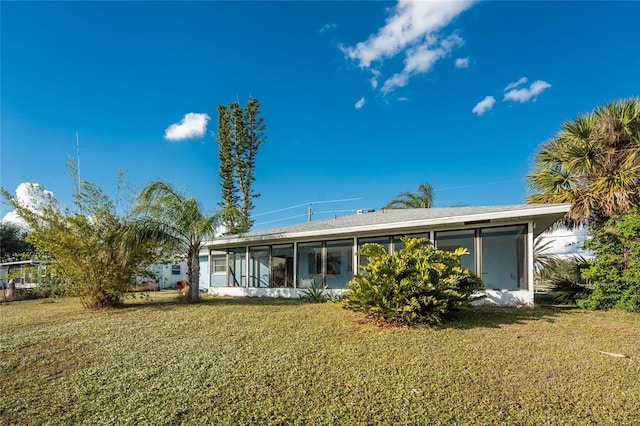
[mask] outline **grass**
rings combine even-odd
[[[51,304],[40,300],[14,302],[0,307],[0,424],[496,424],[549,425],[578,424],[637,424],[640,417],[640,315],[617,312],[592,312],[546,308],[476,308],[463,312],[459,322],[435,328],[381,328],[334,304],[304,304],[298,301],[267,299],[209,299],[194,305],[175,303],[175,292],[162,292],[129,302],[125,308],[98,312],[83,311],[78,299],[60,299]],[[603,352],[626,355],[617,358]]]

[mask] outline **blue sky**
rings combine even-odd
[[[119,170],[127,170],[129,183],[141,187],[155,179],[165,179],[196,196],[210,213],[220,200],[216,136],[216,106],[238,100],[244,104],[250,96],[260,99],[267,137],[258,154],[255,189],[262,194],[255,207],[256,229],[305,221],[308,202],[353,199],[357,200],[314,204],[314,220],[383,206],[401,192],[412,190],[421,182],[430,182],[435,190],[435,207],[523,203],[527,192],[525,179],[537,146],[555,134],[562,122],[610,100],[640,95],[640,40],[637,35],[640,2],[271,2],[1,2],[1,34],[1,186],[12,192],[23,182],[39,183],[68,205],[74,188],[64,166],[67,156],[76,156],[76,131],[80,136],[81,176],[112,192]],[[191,134],[190,138],[169,141],[166,136]],[[168,129],[186,119],[187,123],[171,134]],[[2,205],[2,217],[10,209]]]

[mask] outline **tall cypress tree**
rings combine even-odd
[[[264,134],[265,127],[263,118],[259,116],[260,103],[257,99],[251,98],[245,107],[243,115],[243,119],[244,137],[241,144],[241,163],[238,168],[242,203],[241,210],[243,216],[247,222],[247,228],[250,228],[254,222],[250,217],[250,213],[254,206],[253,200],[261,195],[255,192],[252,187],[255,180],[255,173],[256,157],[259,147],[267,137]]]
[[[221,215],[223,219],[223,223],[230,233],[236,233],[236,221],[239,197],[238,199],[234,164],[235,164],[231,123],[229,107],[223,105],[218,105],[218,147],[219,169],[218,174],[221,180],[221,196],[222,200],[219,204],[221,208]]]
[[[253,200],[259,196],[252,188],[255,177],[256,156],[259,147],[266,138],[264,134],[265,127],[263,118],[259,116],[260,102],[256,99],[251,97],[244,108],[237,102],[233,102],[226,106],[221,104],[218,108],[218,139],[219,151],[218,156],[220,161],[219,172],[222,190],[222,200],[220,204],[225,225],[230,234],[247,232],[253,223],[249,215],[254,206]]]

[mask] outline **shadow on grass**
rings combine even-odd
[[[119,309],[142,308],[173,307],[200,305],[198,306],[294,306],[306,303],[299,299],[295,299],[264,297],[212,297],[207,295],[201,296],[199,300],[195,302],[187,302],[181,295],[175,291],[167,291],[154,292],[143,294],[135,299],[125,299],[125,304]]]
[[[461,310],[452,321],[443,324],[437,327],[442,328],[466,329],[487,327],[490,328],[498,328],[505,325],[524,324],[535,321],[555,322],[557,317],[569,311],[571,309],[545,306],[521,307],[480,306]]]
[[[436,326],[437,329],[448,329],[499,328],[504,325],[523,324],[534,321],[555,322],[556,317],[576,309],[575,307],[567,306],[541,306],[537,305],[533,307],[517,307],[483,306],[462,309],[449,321]],[[293,307],[307,304],[304,300],[296,299],[261,297],[213,297],[206,295],[193,304],[182,300],[178,292],[165,290],[160,292],[153,292],[141,298],[132,300],[128,299],[120,309],[175,309],[192,306],[247,306],[289,306]],[[375,323],[375,320],[367,320],[362,323]]]

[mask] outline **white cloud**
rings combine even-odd
[[[491,110],[494,105],[496,101],[496,99],[492,96],[486,96],[484,99],[477,104],[475,106],[471,111],[479,116],[483,115],[485,112]]]
[[[358,110],[362,108],[365,104],[366,103],[366,99],[363,97],[357,101],[354,106],[356,110]]]
[[[378,78],[380,75],[381,74],[380,71],[373,69],[371,69],[372,75],[371,79],[370,80],[371,87],[375,90],[378,86]]]
[[[463,41],[460,37],[454,34],[438,42],[430,39],[429,44],[420,45],[407,49],[406,53],[405,66],[402,72],[395,74],[384,82],[381,92],[385,95],[399,87],[403,87],[407,85],[411,76],[425,73],[429,71],[439,59],[447,56],[455,46],[461,45]]]
[[[399,87],[404,87],[408,82],[409,76],[404,73],[397,73],[385,81],[381,90],[382,94],[387,94],[392,91]]]
[[[371,35],[364,41],[350,47],[340,46],[347,57],[356,61],[361,68],[370,68],[373,62],[382,62],[399,54],[405,52],[404,70],[395,73],[385,81],[381,90],[385,94],[399,87],[405,86],[411,76],[428,72],[438,60],[450,53],[453,48],[462,44],[462,39],[456,35],[444,36],[438,33],[461,13],[471,7],[475,0],[465,0],[445,2],[436,2],[401,0],[391,9],[391,13],[384,26],[379,29],[377,33]],[[375,81],[372,85],[374,89],[378,87],[377,80],[378,75],[374,73]]]
[[[202,137],[206,131],[207,124],[210,119],[207,113],[187,113],[179,123],[170,125],[165,131],[165,139],[172,141],[179,141],[192,138]]]
[[[458,58],[455,60],[455,64],[456,68],[461,69],[468,68],[469,66],[469,57],[465,57],[467,58]]]
[[[504,91],[508,91],[517,87],[523,84],[527,83],[528,79],[525,77],[523,77],[521,78],[515,82],[510,83],[505,87]]]
[[[528,88],[523,88],[519,89],[513,88],[506,93],[505,94],[503,100],[516,101],[523,103],[535,98],[541,93],[552,86],[548,83],[541,80],[537,80],[532,83]],[[509,88],[510,84],[507,88]]]
[[[333,23],[327,23],[320,28],[319,32],[321,33],[325,33],[337,29],[337,24]]]
[[[42,197],[53,197],[53,193],[51,191],[45,190],[37,183],[22,182],[24,183],[19,184],[15,191],[16,198],[21,205],[32,210],[37,211],[42,202]],[[7,223],[11,223],[24,228],[28,227],[27,223],[19,216],[15,210],[13,210],[4,215],[1,221]]]
[[[549,247],[545,252],[556,255],[560,257],[565,257],[579,255],[586,258],[592,257],[593,253],[590,251],[582,249],[583,246],[588,237],[587,228],[584,227],[572,230],[563,227],[554,230],[548,231],[540,235],[538,238],[542,239],[544,243],[550,242]]]

